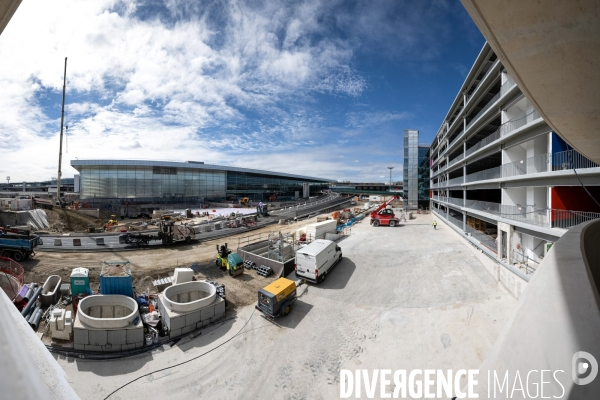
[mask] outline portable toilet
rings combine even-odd
[[[89,274],[89,270],[86,268],[74,268],[70,276],[71,294],[74,295],[82,293],[86,294],[90,292]]]

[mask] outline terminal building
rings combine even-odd
[[[91,204],[113,204],[117,203],[142,204],[148,203],[187,204],[209,201],[231,201],[246,197],[254,201],[277,200],[292,200],[316,195],[327,189],[330,180],[299,175],[243,168],[205,164],[201,162],[190,161],[182,162],[127,160],[72,160],[70,165],[79,172],[79,192],[81,201]]]
[[[431,169],[432,209],[437,216],[466,237],[484,252],[523,280],[528,281],[553,243],[575,225],[600,217],[600,166],[569,147],[562,138],[553,131],[523,94],[487,42],[477,58],[451,106],[431,146]]]

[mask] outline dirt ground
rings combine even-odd
[[[143,249],[134,251],[83,253],[40,252],[21,264],[25,270],[25,283],[36,282],[41,284],[51,275],[60,275],[64,283],[68,282],[72,269],[78,267],[88,268],[90,272],[90,282],[92,290],[97,291],[99,286],[99,276],[103,260],[130,262],[135,290],[140,293],[145,291],[148,286],[153,293],[152,280],[173,275],[174,268],[183,266],[188,267],[197,264],[195,268],[198,272],[197,279],[209,279],[225,285],[228,304],[234,308],[255,303],[258,290],[274,280],[273,276],[266,278],[260,276],[253,270],[245,270],[245,274],[235,277],[231,277],[215,265],[216,253],[216,245],[223,245],[226,241],[233,252],[237,249],[240,238],[246,238],[251,235],[260,235],[266,239],[269,232],[277,232],[288,233],[308,224],[316,222],[317,217],[286,225],[272,225],[258,230],[220,239],[206,241],[199,244],[184,244],[154,249]]]
[[[58,208],[45,210],[50,227],[43,231],[54,232],[88,232],[88,225],[91,224],[98,228],[102,227],[107,222],[102,219],[98,219],[84,214],[81,214],[71,210]]]

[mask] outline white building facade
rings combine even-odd
[[[588,160],[569,146],[548,126],[521,91],[487,43],[482,49],[447,114],[431,146],[431,209],[436,216],[458,232],[496,262],[505,278],[527,282],[554,242],[570,228],[582,222],[600,217],[600,166]]]

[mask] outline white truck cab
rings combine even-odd
[[[336,243],[330,240],[319,239],[300,249],[296,253],[296,261],[295,268],[297,277],[309,281],[316,283],[323,282],[334,265],[341,261],[342,257],[342,250]]]

